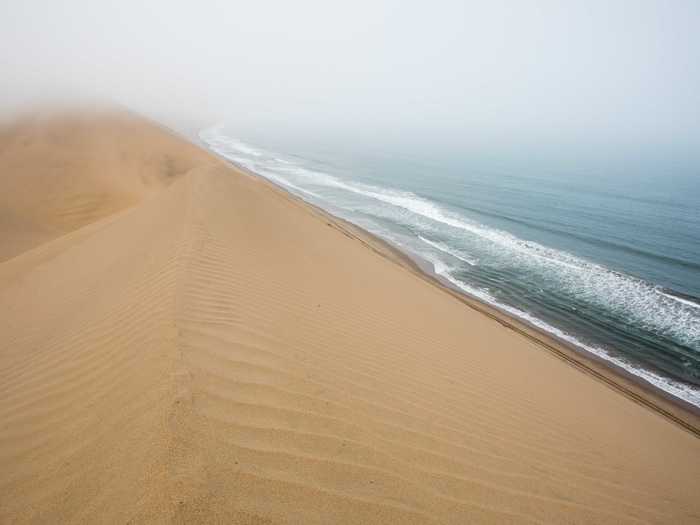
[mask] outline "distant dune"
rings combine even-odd
[[[259,179],[247,175],[155,125],[123,113],[105,113],[26,117],[0,134],[0,523],[566,523],[698,523],[700,519],[700,439],[554,356],[539,345],[468,306],[386,256],[371,241]]]
[[[145,126],[123,114],[111,112],[97,116],[71,113],[50,116],[32,115],[19,120],[0,131],[0,220],[0,261],[122,209],[136,204],[154,192],[163,188],[197,164],[206,163],[206,153],[165,133],[155,126]]]

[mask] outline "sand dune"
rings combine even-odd
[[[153,125],[120,114],[30,121],[5,134],[0,149],[0,239],[5,260],[0,265],[0,523],[201,522],[222,523],[697,523],[700,518],[700,439],[549,354],[538,345],[476,311],[382,255],[321,214],[267,184],[234,169]]]
[[[18,120],[0,130],[0,237],[0,261],[143,200],[148,195],[164,187],[198,163],[206,162],[206,155],[195,147],[164,133],[157,126],[144,126],[123,114],[111,112],[88,116],[84,114],[67,112],[48,116],[36,114]]]

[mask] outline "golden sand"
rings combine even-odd
[[[700,516],[700,438],[558,358],[533,341],[480,312],[398,263],[374,244],[299,201],[145,121],[119,114],[26,119],[1,133],[0,146],[0,276],[0,523],[605,523],[698,523]]]

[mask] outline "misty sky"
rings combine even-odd
[[[276,126],[291,133],[323,133],[449,137],[454,141],[524,141],[675,145],[688,152],[700,145],[700,0],[634,1],[426,1],[278,2],[192,1],[156,0],[143,2],[0,0],[0,30],[1,104],[3,109],[44,99],[108,97],[150,114],[202,121],[234,121],[245,127]]]

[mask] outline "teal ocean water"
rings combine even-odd
[[[565,173],[529,168],[525,173],[518,169],[472,162],[468,155],[418,160],[406,155],[348,152],[340,142],[337,147],[314,147],[298,140],[292,145],[245,140],[221,126],[200,131],[200,139],[216,153],[276,183],[304,199],[370,231],[401,248],[432,263],[434,270],[458,289],[623,368],[672,395],[700,407],[700,185],[695,177],[671,177],[646,173],[633,177],[569,176]]]

